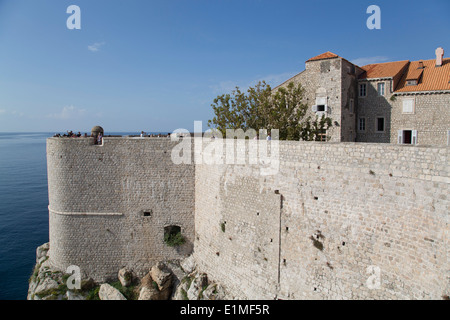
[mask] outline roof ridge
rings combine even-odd
[[[307,60],[306,62],[318,60],[328,59],[337,58],[341,58],[340,56],[330,51],[328,51],[313,57]]]
[[[362,68],[368,66],[375,65],[384,64],[393,63],[408,62],[412,62],[409,60],[400,60],[396,61],[390,61],[386,62],[374,63],[368,64],[360,67]],[[420,61],[426,61],[424,60],[417,60]]]

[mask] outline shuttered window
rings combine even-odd
[[[407,114],[411,114],[414,113],[415,102],[414,98],[406,98],[404,99],[403,100],[403,105],[402,112]]]

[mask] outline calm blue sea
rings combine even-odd
[[[47,133],[0,133],[0,300],[19,300],[26,299],[28,286],[28,280],[33,270],[35,262],[35,253],[38,246],[48,241],[48,201],[46,155],[46,138],[52,135]]]
[[[55,133],[0,133],[0,300],[22,300],[26,299],[28,287],[28,280],[32,273],[35,262],[35,253],[37,247],[49,241],[48,236],[48,196],[46,158],[46,138],[50,137]],[[138,134],[138,132],[131,133],[105,133],[108,134]]]

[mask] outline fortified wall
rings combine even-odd
[[[50,262],[56,267],[64,271],[70,265],[78,265],[84,276],[100,281],[116,277],[119,269],[123,267],[129,267],[142,276],[148,272],[148,265],[158,261],[181,258],[192,251],[194,236],[194,165],[174,165],[171,160],[171,151],[177,143],[164,138],[146,139],[103,137],[103,145],[94,145],[94,138],[48,138],[47,143],[50,236]],[[179,226],[187,241],[183,246],[175,248],[169,247],[164,243],[164,229],[172,226]]]
[[[142,275],[154,261],[181,258],[193,252],[198,268],[212,279],[223,284],[227,291],[237,298],[254,299],[441,299],[450,292],[448,253],[449,172],[448,159],[449,148],[380,144],[277,141],[278,147],[269,151],[280,161],[274,172],[266,173],[267,162],[235,164],[218,139],[199,142],[199,138],[182,151],[192,156],[189,163],[174,164],[171,158],[172,149],[180,143],[164,139],[105,138],[102,146],[93,145],[91,139],[50,138],[47,142],[50,210],[50,262],[63,270],[69,265],[78,265],[84,274],[97,280],[115,276],[121,267],[128,266]],[[189,241],[179,249],[167,247],[162,240],[165,226],[178,225]],[[232,150],[248,155],[253,140],[241,145],[235,144]],[[205,161],[199,153],[206,150],[210,153],[215,150],[215,165]]]

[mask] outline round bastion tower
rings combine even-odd
[[[83,277],[89,277],[97,281],[104,281],[116,277],[119,269],[125,267],[132,269],[138,276],[142,276],[148,272],[148,268],[157,261],[182,258],[191,253],[194,239],[194,164],[174,164],[171,160],[171,150],[179,142],[158,138],[104,137],[102,144],[95,144],[97,134],[104,133],[103,127],[95,126],[92,130],[92,137],[82,138],[53,137],[47,139],[47,163],[48,167],[50,262],[53,266],[63,271],[73,264],[79,267]],[[164,241],[165,231],[175,229],[180,231],[186,241],[182,246],[170,247]]]

